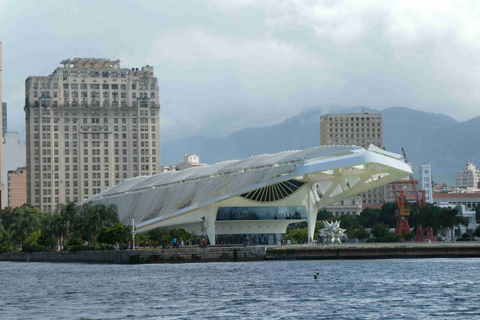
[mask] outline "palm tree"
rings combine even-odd
[[[63,244],[64,246],[69,240],[70,236],[72,233],[74,229],[75,220],[77,219],[78,212],[78,208],[76,204],[73,202],[69,202],[69,203],[62,207],[60,211],[60,217],[62,218],[63,222],[63,232],[62,236]]]
[[[451,241],[453,241],[454,237],[454,227],[459,224],[458,219],[458,213],[460,212],[457,207],[454,208],[450,207],[446,207],[441,209],[440,220],[441,225],[446,229],[450,229],[451,235]]]
[[[55,246],[57,250],[61,250],[64,244],[63,241],[63,237],[65,233],[65,225],[63,217],[58,213],[55,213],[52,217],[50,221],[49,229],[55,240]]]
[[[103,205],[98,205],[92,206],[88,204],[84,204],[80,209],[77,222],[78,230],[80,230],[84,237],[88,241],[95,246],[97,245],[97,238],[99,234],[102,227],[105,226],[112,227],[114,224],[119,222],[116,205],[111,205],[107,206],[102,204]]]

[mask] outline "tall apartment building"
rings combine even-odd
[[[333,114],[328,114],[320,116],[320,142],[322,146],[329,145],[355,145],[360,146],[366,149],[372,144],[383,149],[383,125],[381,113],[370,113],[367,109],[361,113]],[[372,204],[384,202],[384,188],[375,188],[361,195],[364,204]]]
[[[466,164],[464,170],[461,170],[457,172],[455,180],[455,187],[458,188],[473,188],[475,189],[480,187],[480,170],[476,169],[476,167],[471,160],[470,162]]]
[[[0,209],[2,209],[6,206],[3,200],[4,199],[4,195],[3,174],[3,143],[0,143]],[[2,102],[2,72],[3,68],[2,53],[2,42],[0,42],[0,102]],[[3,132],[2,124],[0,121],[0,132]]]
[[[26,191],[27,185],[27,176],[25,167],[22,167],[15,170],[9,170],[7,174],[8,178],[8,206],[12,208],[20,207],[27,202],[27,195]]]
[[[120,68],[120,60],[112,61],[106,59],[76,58],[62,61],[61,65],[48,76],[31,76],[27,78],[25,92],[26,139],[27,149],[27,201],[46,212],[52,212],[58,203],[79,202],[129,178],[141,175],[152,175],[160,172],[159,115],[159,95],[158,82],[153,73],[153,67],[145,66],[140,69]]]

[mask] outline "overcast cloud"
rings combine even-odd
[[[221,136],[246,127],[272,125],[311,107],[324,107],[326,111],[336,106],[348,107],[361,105],[381,109],[392,106],[404,106],[425,111],[443,113],[462,121],[480,115],[480,76],[478,60],[480,56],[480,6],[478,1],[184,1],[0,1],[0,39],[3,43],[3,100],[8,103],[9,129],[19,131],[24,138],[24,80],[31,75],[48,75],[66,58],[91,56],[121,60],[123,67],[140,67],[145,64],[153,65],[160,84],[162,142],[193,135]]]

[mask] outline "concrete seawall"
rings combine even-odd
[[[480,244],[474,244],[401,244],[395,244],[355,245],[356,244],[333,246],[297,246],[268,248],[266,256],[266,260],[312,260],[335,259],[388,259],[411,258],[469,258],[480,257]]]
[[[256,261],[265,259],[265,247],[209,247],[205,249],[193,247],[189,248],[163,249],[154,250],[102,251],[60,252],[15,253],[0,254],[0,261],[27,262],[87,263],[104,264],[134,264],[157,263],[223,262],[246,261]]]
[[[170,249],[115,251],[100,251],[62,252],[16,253],[0,254],[0,261],[29,262],[84,263],[105,264],[134,264],[157,263],[225,262],[272,260],[314,260],[337,259],[391,259],[414,258],[480,258],[480,244],[462,243],[434,243],[430,244],[416,243],[397,243],[383,244],[345,244],[334,246],[291,246],[281,247],[277,246],[269,247],[258,246],[254,247],[209,247],[205,249],[197,247]]]

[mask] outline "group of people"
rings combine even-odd
[[[172,246],[175,248],[182,247],[184,246],[184,241],[181,237],[179,241],[177,241],[177,238],[175,238],[174,237],[173,242]]]

